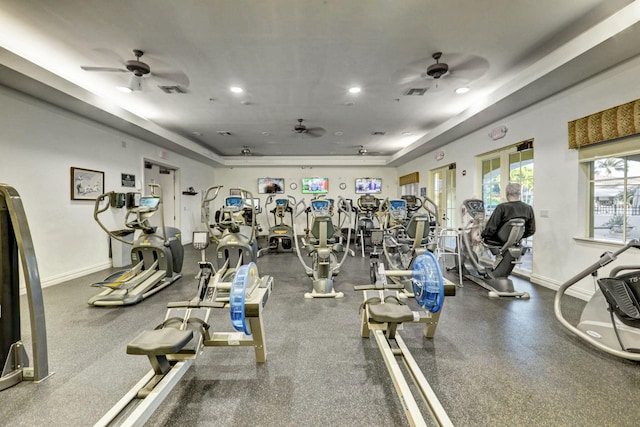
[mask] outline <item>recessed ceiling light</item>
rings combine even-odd
[[[269,132],[265,131],[260,133],[262,134],[260,135],[266,136],[270,136],[271,134]]]
[[[356,86],[349,88],[349,92],[353,94],[359,93],[361,92],[361,88]]]
[[[402,132],[401,135],[404,136],[409,136],[413,134],[410,132],[404,131],[406,132]]]
[[[116,87],[117,90],[124,93],[131,93],[132,91],[132,89],[128,87],[122,86],[118,86],[120,87]]]
[[[460,87],[455,90],[455,93],[460,94],[464,94],[470,91],[471,90],[467,87]]]
[[[197,131],[193,131],[192,134],[192,135],[197,136],[202,136],[202,133]]]
[[[230,136],[231,134],[231,132],[229,131],[217,131],[218,134],[222,136]]]
[[[234,93],[242,93],[244,90],[240,87],[236,86],[232,86],[231,88],[230,86],[230,91]]]
[[[342,136],[344,133],[341,131],[337,131],[333,133],[335,134],[333,135],[338,136]]]

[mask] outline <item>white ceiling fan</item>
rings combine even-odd
[[[159,79],[178,83],[177,90],[174,89],[173,92],[182,93],[189,84],[189,79],[183,72],[163,72],[151,71],[151,67],[146,63],[139,60],[144,54],[143,50],[135,49],[132,51],[136,59],[124,61],[121,61],[124,68],[120,67],[92,66],[80,66],[84,71],[95,72],[132,73],[128,88],[130,91],[138,91],[142,90],[143,78],[154,77]],[[161,89],[167,86],[159,85]]]
[[[429,57],[420,59],[412,62],[395,74],[395,79],[400,86],[411,86],[409,87],[424,85],[426,81],[430,80],[434,82],[434,88],[438,88],[441,81],[446,81],[455,84],[466,85],[476,80],[484,75],[489,70],[489,64],[487,60],[477,55],[445,54],[441,52],[435,52]]]
[[[298,123],[295,125],[293,130],[296,134],[305,135],[312,137],[319,137],[323,136],[326,132],[325,128],[317,127],[308,127],[303,124],[304,119],[297,119]]]

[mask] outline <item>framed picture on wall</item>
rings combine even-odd
[[[96,198],[104,193],[104,172],[76,167],[71,167],[70,173],[71,189],[71,200],[95,200]]]

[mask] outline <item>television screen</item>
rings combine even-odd
[[[356,178],[355,186],[356,194],[374,194],[381,193],[382,189],[382,178]]]
[[[302,178],[302,194],[324,194],[328,193],[328,189],[329,187],[328,182],[328,178]]]
[[[258,188],[259,194],[284,194],[284,178],[258,178]]]

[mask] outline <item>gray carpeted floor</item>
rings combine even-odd
[[[307,300],[302,297],[312,285],[294,254],[273,254],[258,259],[260,275],[273,275],[275,286],[264,313],[268,355],[266,364],[257,365],[251,347],[207,348],[148,424],[156,426],[403,426],[408,424],[374,339],[360,338],[358,309],[362,298],[351,286],[368,282],[368,259],[349,257],[336,281],[336,289],[345,293],[345,298]],[[584,344],[562,328],[553,315],[553,291],[518,280],[517,287],[532,294],[530,300],[492,300],[483,289],[469,282],[446,302],[434,340],[423,338],[421,325],[406,324],[401,334],[455,426],[637,426],[640,422],[640,367],[635,363],[610,357]],[[162,320],[167,302],[188,299],[195,290],[194,276],[199,255],[187,246],[183,278],[165,290],[135,306],[120,308],[95,308],[85,302],[97,292],[87,284],[106,276],[107,271],[44,289],[48,335],[50,367],[56,374],[39,384],[25,382],[0,393],[0,426],[91,426],[150,369],[146,357],[125,355],[126,344],[142,330],[152,328]],[[229,331],[228,311],[219,311],[212,322],[213,331]],[[567,315],[576,319],[583,303],[567,297]]]

